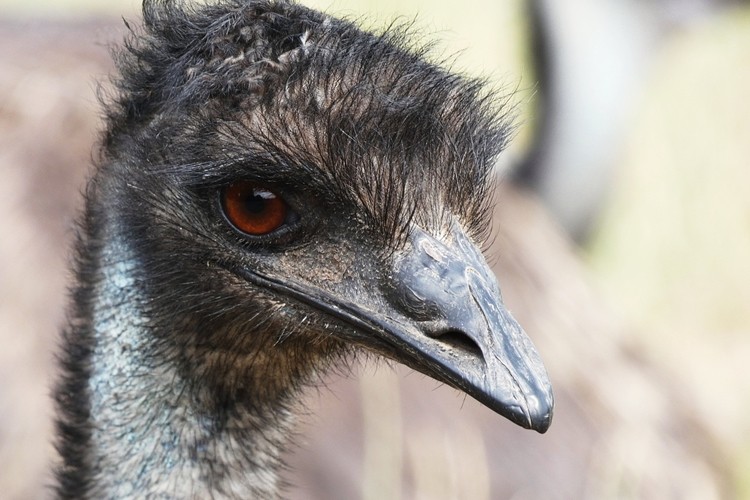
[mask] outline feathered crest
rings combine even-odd
[[[165,0],[145,0],[143,32],[134,32],[118,59],[121,75],[105,141],[105,154],[117,156],[133,151],[153,164],[194,165],[222,159],[225,164],[240,164],[258,156],[318,171],[318,177],[336,188],[336,195],[358,205],[370,224],[392,241],[399,241],[413,219],[422,226],[443,227],[446,215],[459,217],[475,237],[480,237],[487,224],[487,205],[496,155],[504,148],[510,132],[505,105],[486,92],[484,81],[459,76],[430,62],[429,47],[413,42],[411,24],[394,24],[377,34],[364,32],[351,22],[336,19],[284,0],[224,0],[201,5]]]

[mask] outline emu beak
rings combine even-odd
[[[503,304],[496,279],[479,250],[458,226],[454,226],[449,242],[443,242],[416,227],[410,236],[410,247],[395,257],[388,296],[395,307],[409,320],[402,323],[404,327],[390,329],[402,345],[401,354],[408,354],[408,359],[398,359],[414,368],[460,389],[495,411],[521,426],[544,433],[550,425],[553,411],[553,394],[547,374],[538,354],[530,340]]]
[[[298,301],[340,320],[352,329],[338,332],[343,338],[377,352],[463,391],[488,407],[523,427],[545,432],[550,424],[553,411],[552,389],[541,360],[530,340],[503,304],[497,282],[480,251],[458,226],[454,226],[447,242],[435,238],[419,228],[413,228],[406,248],[393,256],[391,272],[380,278],[380,285],[355,293],[347,289],[327,289],[315,284],[291,280],[284,274],[264,272],[259,268],[244,268],[235,271],[249,281]],[[373,274],[362,278],[363,283],[375,283],[378,273],[370,269]]]

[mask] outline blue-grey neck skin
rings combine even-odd
[[[91,304],[93,344],[90,354],[90,377],[87,388],[90,398],[90,436],[87,460],[88,472],[86,496],[90,498],[132,498],[147,494],[152,498],[193,498],[207,496],[214,498],[275,498],[279,488],[277,473],[280,449],[291,423],[291,414],[283,409],[272,415],[238,406],[223,416],[214,412],[210,389],[189,381],[172,360],[169,346],[159,345],[157,340],[170,332],[153,332],[153,323],[141,306],[143,299],[137,278],[138,260],[122,241],[113,240],[104,247],[100,255],[100,279],[95,286],[95,301]]]
[[[101,166],[87,188],[85,211],[80,222],[76,266],[76,287],[72,290],[70,316],[62,335],[61,378],[55,394],[58,407],[58,448],[62,460],[57,472],[57,497],[67,499],[130,498],[277,498],[282,488],[279,477],[280,457],[287,444],[300,391],[346,351],[339,342],[325,338],[313,341],[308,337],[323,328],[313,320],[307,321],[305,331],[297,332],[308,311],[295,309],[273,295],[250,286],[217,264],[219,251],[205,254],[195,238],[182,235],[181,229],[140,210],[126,175],[120,175],[122,164],[110,163]]]

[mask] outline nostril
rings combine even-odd
[[[469,335],[462,330],[453,326],[446,320],[438,320],[434,321],[424,322],[420,325],[423,333],[429,337],[441,343],[454,349],[470,355],[484,361],[484,357],[483,352],[479,344]]]
[[[462,331],[454,329],[451,329],[432,336],[441,342],[483,359],[483,354],[481,349],[475,341]]]

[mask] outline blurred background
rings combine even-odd
[[[454,56],[454,70],[485,77],[503,92],[512,92],[518,107],[518,136],[502,161],[506,179],[499,192],[495,236],[487,250],[512,310],[538,345],[556,390],[557,408],[552,428],[544,437],[523,431],[448,388],[402,368],[383,365],[360,367],[352,377],[331,376],[329,386],[311,392],[290,459],[290,498],[362,499],[611,499],[750,499],[750,4],[715,0],[465,0],[459,3],[422,0],[306,0],[304,4],[357,19],[369,27],[383,26],[396,17],[415,20],[421,34],[440,41],[440,53]],[[0,395],[0,499],[48,498],[53,457],[50,394],[57,332],[64,316],[67,259],[75,215],[100,123],[96,87],[112,69],[107,47],[124,36],[122,19],[137,20],[139,4],[136,0],[0,0]]]

